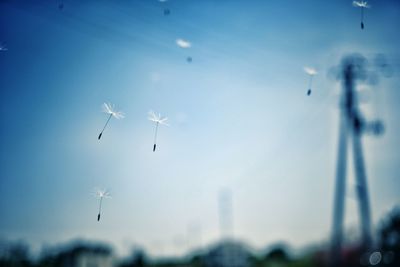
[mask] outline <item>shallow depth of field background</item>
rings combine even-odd
[[[383,54],[391,68],[389,78],[379,74],[377,82],[357,84],[361,109],[368,119],[381,119],[385,125],[385,134],[379,137],[364,135],[363,141],[375,238],[381,221],[400,201],[400,86],[400,2],[395,0],[369,1],[372,7],[365,11],[365,30],[360,30],[360,10],[352,6],[352,1],[198,1],[170,0],[164,3],[154,0],[116,1],[0,1],[0,43],[8,50],[0,52],[0,237],[2,245],[20,241],[28,246],[33,259],[40,258],[41,251],[77,240],[110,244],[117,258],[123,258],[139,247],[153,258],[182,257],[195,249],[206,248],[226,237],[245,243],[254,251],[266,251],[271,244],[285,243],[296,256],[311,245],[330,243],[341,84],[331,73],[347,53],[359,53],[372,62],[377,54]],[[357,239],[359,223],[353,169],[349,168],[345,226],[350,238]],[[108,116],[100,111],[103,102],[110,102],[127,115],[123,120],[111,120],[100,141],[96,138]],[[157,150],[152,153],[154,126],[146,117],[150,109],[167,116],[170,127],[159,127]],[[96,222],[98,202],[91,194],[95,187],[108,188],[113,198],[104,200],[100,222]],[[303,66],[315,67],[319,73],[313,79],[312,94],[307,96],[308,78]],[[175,44],[180,37],[193,45],[185,50]],[[163,15],[166,8],[170,10],[170,15]]]

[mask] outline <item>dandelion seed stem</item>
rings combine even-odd
[[[361,7],[361,23],[363,23],[364,14],[363,9],[364,11],[364,7]]]
[[[99,209],[99,215],[101,213],[102,201],[103,197],[100,198]]]
[[[158,128],[159,122],[156,122],[156,126],[155,130],[154,141],[153,151],[155,151],[157,139]]]
[[[100,139],[102,134],[104,131],[110,120],[112,116],[112,114],[111,112],[102,130],[99,135],[98,139]]]
[[[313,75],[310,75],[309,84],[309,89],[311,89],[312,83]]]

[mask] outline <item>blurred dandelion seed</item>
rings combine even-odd
[[[166,117],[162,117],[161,114],[156,115],[153,111],[149,111],[148,115],[149,115],[148,119],[156,123],[155,129],[154,142],[153,148],[153,152],[155,152],[156,148],[157,138],[158,128],[159,124],[170,126],[165,122],[169,119]]]
[[[168,16],[170,13],[170,9],[166,8],[164,8],[163,12],[164,16]],[[168,0],[158,0],[160,3],[164,5],[167,1]]]
[[[111,198],[110,192],[105,189],[101,190],[102,189],[95,189],[94,196],[99,199],[99,208],[98,212],[97,221],[99,221],[101,216],[101,211],[103,198]]]
[[[101,137],[111,118],[111,117],[115,117],[117,119],[121,119],[125,117],[123,112],[119,111],[115,111],[113,105],[112,105],[109,103],[103,103],[103,112],[109,114],[109,116],[103,128],[98,137],[98,139],[99,141]]]
[[[176,43],[180,48],[186,49],[191,47],[192,46],[190,42],[182,39],[178,39],[177,38]],[[192,57],[190,56],[189,55],[186,59],[187,62],[190,63],[192,62]]]
[[[8,51],[8,49],[4,44],[0,44],[0,51]]]
[[[178,39],[177,38],[176,43],[180,48],[189,48],[191,47],[191,43],[188,41],[182,39]]]
[[[363,23],[364,17],[364,9],[366,8],[370,8],[370,7],[367,2],[368,1],[353,1],[353,5],[354,7],[358,7],[361,8],[361,29],[364,29],[364,21]]]
[[[308,90],[307,89],[307,94],[308,96],[311,95],[312,89],[311,90],[313,77],[314,76],[318,73],[317,72],[314,68],[308,67],[304,67],[304,71],[310,76]]]

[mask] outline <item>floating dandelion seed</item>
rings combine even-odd
[[[101,214],[102,202],[103,198],[111,198],[110,192],[105,189],[103,190],[99,189],[95,189],[95,194],[94,192],[95,197],[99,199],[99,208],[98,212],[97,221],[99,221],[101,216]]]
[[[163,12],[164,15],[167,16],[170,14],[170,9],[166,8],[165,8]],[[159,0],[159,2],[163,4],[167,2],[167,0]]]
[[[313,68],[308,67],[304,67],[304,71],[310,76],[309,85],[309,89],[307,90],[307,94],[308,96],[311,95],[311,90],[312,92],[311,88],[312,84],[313,76],[317,74],[317,71]]]
[[[361,29],[364,29],[364,22],[363,24],[364,16],[364,8],[370,8],[370,7],[367,2],[368,1],[353,1],[353,6],[356,7],[360,7],[361,9]]]
[[[157,135],[158,129],[158,125],[161,124],[168,126],[169,126],[166,122],[168,118],[166,117],[162,117],[161,114],[156,115],[153,111],[149,111],[148,115],[149,115],[148,119],[156,123],[154,139],[153,152],[156,150]]]
[[[177,39],[176,42],[177,45],[182,48],[189,48],[191,47],[191,43],[188,41],[181,39]]]
[[[109,116],[103,128],[98,137],[98,139],[99,141],[103,133],[111,118],[111,117],[115,117],[116,119],[120,119],[124,118],[124,113],[119,111],[115,111],[113,106],[112,105],[108,103],[104,103],[103,106],[103,112],[104,112],[110,115]]]
[[[190,42],[182,39],[178,39],[177,38],[176,43],[180,48],[186,49],[191,47],[192,46]],[[188,56],[186,59],[188,63],[191,63],[192,61],[192,57]]]
[[[8,51],[8,49],[4,44],[0,44],[0,51]]]

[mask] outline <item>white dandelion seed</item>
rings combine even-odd
[[[314,68],[308,67],[304,67],[304,71],[310,76],[309,83],[309,90],[308,88],[307,93],[308,97],[311,93],[311,89],[313,77],[314,76],[318,73],[317,72]]]
[[[353,6],[357,7],[370,8],[370,7],[367,2],[368,1],[353,1]]]
[[[99,199],[99,208],[98,212],[97,221],[99,221],[101,216],[101,211],[103,198],[111,198],[110,192],[105,189],[98,189],[96,188],[94,192],[94,196]]]
[[[109,116],[103,128],[98,137],[98,139],[99,141],[103,133],[111,118],[111,117],[115,117],[117,119],[121,119],[125,117],[124,113],[120,111],[115,111],[113,105],[112,105],[108,103],[103,103],[103,112],[104,112],[110,115]]]
[[[168,126],[170,126],[165,122],[169,119],[166,117],[162,117],[161,114],[156,115],[153,111],[149,111],[148,115],[149,115],[148,119],[156,123],[155,129],[154,142],[153,149],[153,153],[156,149],[157,137],[158,129],[158,125],[160,124]]]
[[[8,49],[4,44],[0,44],[0,51],[8,51]]]
[[[180,48],[186,49],[191,47],[193,45],[190,42],[182,39],[178,39],[177,38],[176,43]],[[190,63],[191,63],[193,59],[192,58],[191,56],[187,56],[186,59],[187,62]]]
[[[361,29],[364,29],[364,21],[363,23],[364,17],[364,9],[366,8],[370,8],[370,5],[368,5],[367,1],[353,1],[353,5],[354,7],[358,7],[361,8]]]
[[[180,48],[189,48],[191,47],[191,43],[188,41],[182,39],[178,39],[177,38],[176,43]]]

